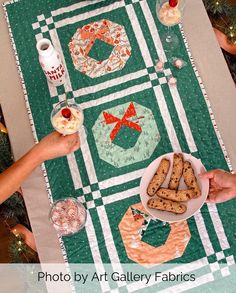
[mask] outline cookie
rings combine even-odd
[[[185,205],[178,202],[175,202],[170,200],[158,198],[153,198],[148,200],[147,205],[150,208],[160,210],[167,211],[178,214],[183,214],[186,210],[187,209]]]
[[[167,159],[163,158],[160,163],[152,179],[149,184],[147,189],[147,193],[149,196],[153,196],[157,191],[160,187],[164,181],[168,173],[170,165],[170,161]]]
[[[178,202],[182,201],[186,201],[194,197],[195,196],[195,192],[191,189],[181,190],[177,190],[179,191],[164,188],[160,188],[157,192],[156,195],[162,198],[167,199]]]
[[[199,197],[201,195],[201,191],[196,179],[193,168],[192,167],[190,162],[189,161],[185,161],[184,164],[183,175],[185,183],[188,188],[193,190],[195,194],[194,198],[195,197]]]
[[[179,186],[179,182],[181,178],[183,171],[183,167],[184,163],[183,156],[181,153],[175,153],[173,157],[173,165],[172,172],[169,183],[169,189],[176,190],[177,190]]]

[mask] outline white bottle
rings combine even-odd
[[[39,54],[39,61],[42,68],[47,79],[55,86],[59,86],[65,83],[65,70],[59,55],[52,45],[50,40],[44,38],[38,41],[36,46]]]

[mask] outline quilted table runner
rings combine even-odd
[[[5,3],[4,7],[30,119],[35,139],[39,140],[53,130],[50,120],[50,114],[55,104],[64,99],[66,91],[70,99],[76,101],[84,111],[86,134],[82,133],[83,143],[80,150],[66,157],[45,162],[45,177],[51,202],[71,196],[83,202],[88,214],[85,229],[73,236],[60,238],[65,261],[69,263],[83,263],[110,264],[122,271],[122,264],[133,264],[154,266],[158,263],[189,264],[199,272],[195,283],[167,284],[177,293],[188,289],[215,290],[232,280],[231,268],[235,262],[236,250],[236,218],[235,214],[236,200],[217,205],[205,204],[199,212],[185,222],[170,224],[151,219],[146,213],[141,203],[139,192],[140,179],[147,166],[156,158],[166,153],[183,151],[199,158],[208,170],[216,168],[229,169],[229,164],[223,145],[216,127],[211,109],[181,26],[172,27],[179,40],[179,45],[174,53],[168,53],[168,49],[163,46],[160,38],[168,29],[158,22],[154,0],[95,0],[91,1],[65,0],[16,0]],[[42,38],[48,38],[59,53],[64,64],[67,77],[66,84],[58,87],[53,87],[46,79],[38,61],[36,42]],[[129,290],[129,281],[125,285],[118,288],[116,292],[126,292],[138,290],[145,292],[156,292],[163,289],[166,284],[151,282],[147,284],[141,282],[136,289]],[[172,63],[173,54],[184,61],[185,66],[178,70]],[[159,72],[155,66],[158,60],[164,61],[164,70]],[[109,283],[101,284],[101,291],[110,291]],[[173,75],[177,80],[177,85],[171,85],[168,80]]]

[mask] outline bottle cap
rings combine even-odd
[[[53,47],[50,40],[45,38],[42,39],[37,42],[37,43],[36,47],[38,51],[39,55],[44,56],[49,56],[51,55],[53,51]]]

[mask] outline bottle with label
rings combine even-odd
[[[59,55],[52,45],[50,40],[44,38],[38,41],[36,46],[39,54],[39,61],[42,68],[47,79],[55,86],[59,86],[65,83],[65,70]]]

